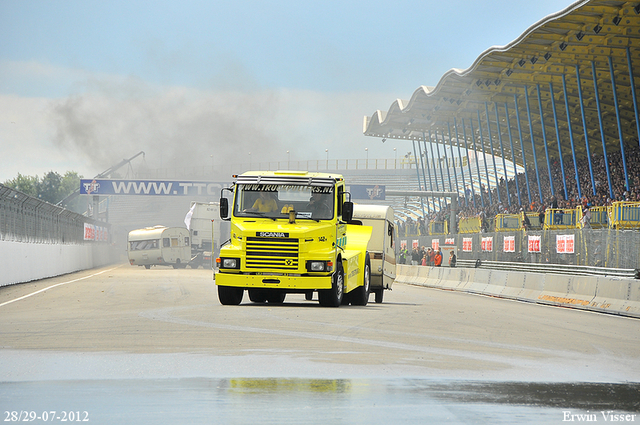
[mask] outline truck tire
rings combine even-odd
[[[254,302],[255,303],[265,303],[267,300],[267,295],[265,291],[260,289],[249,289],[248,292],[250,301]]]
[[[308,302],[309,301],[313,299],[313,291],[308,291],[306,292],[305,293],[305,298]]]
[[[282,304],[284,301],[286,297],[286,292],[277,290],[272,290],[266,293],[266,299],[269,304]]]
[[[355,289],[348,295],[352,296],[350,300],[352,305],[366,306],[369,298],[371,286],[370,282],[371,280],[371,275],[370,271],[371,269],[369,255],[367,252],[365,259],[365,264],[363,274],[363,284]]]
[[[320,305],[326,307],[338,307],[341,305],[344,294],[344,274],[341,261],[337,261],[336,271],[334,273],[332,277],[332,289],[318,290],[318,296]]]
[[[242,301],[244,290],[243,288],[232,287],[222,286],[218,285],[218,294],[219,300],[222,305],[239,305]]]

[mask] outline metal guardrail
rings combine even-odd
[[[458,259],[456,263],[456,267],[479,268],[505,270],[520,272],[530,272],[560,274],[591,276],[602,276],[626,278],[640,279],[640,270],[636,269],[623,269],[586,266],[551,264],[540,264],[512,262],[507,262],[472,260],[464,260]]]

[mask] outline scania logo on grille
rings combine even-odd
[[[289,237],[289,233],[281,232],[257,232],[256,236],[261,237],[267,237],[274,238],[285,237]]]
[[[293,265],[293,261],[288,259],[285,262],[286,265],[289,266]]]

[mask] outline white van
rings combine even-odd
[[[354,204],[353,221],[361,222],[362,224],[373,228],[372,234],[368,245],[371,267],[371,291],[375,293],[375,302],[380,304],[383,300],[383,291],[391,288],[396,276],[395,237],[394,212],[392,207],[380,205],[366,205]]]
[[[143,266],[148,269],[153,265],[162,265],[173,266],[173,268],[185,268],[190,261],[191,257],[191,251],[189,231],[185,228],[157,226],[129,231],[128,240],[128,257],[131,265]]]

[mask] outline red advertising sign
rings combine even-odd
[[[562,253],[573,254],[575,251],[574,242],[575,240],[574,235],[556,235],[556,249],[557,253]]]
[[[473,239],[471,238],[463,238],[463,249],[462,247],[463,252],[472,252],[472,243]]]
[[[531,253],[540,253],[541,251],[541,236],[537,235],[529,235],[528,238],[528,252]]]
[[[515,236],[504,236],[503,245],[503,251],[506,252],[515,252]]]
[[[484,252],[492,252],[493,248],[493,237],[483,237],[481,241],[481,250]]]

